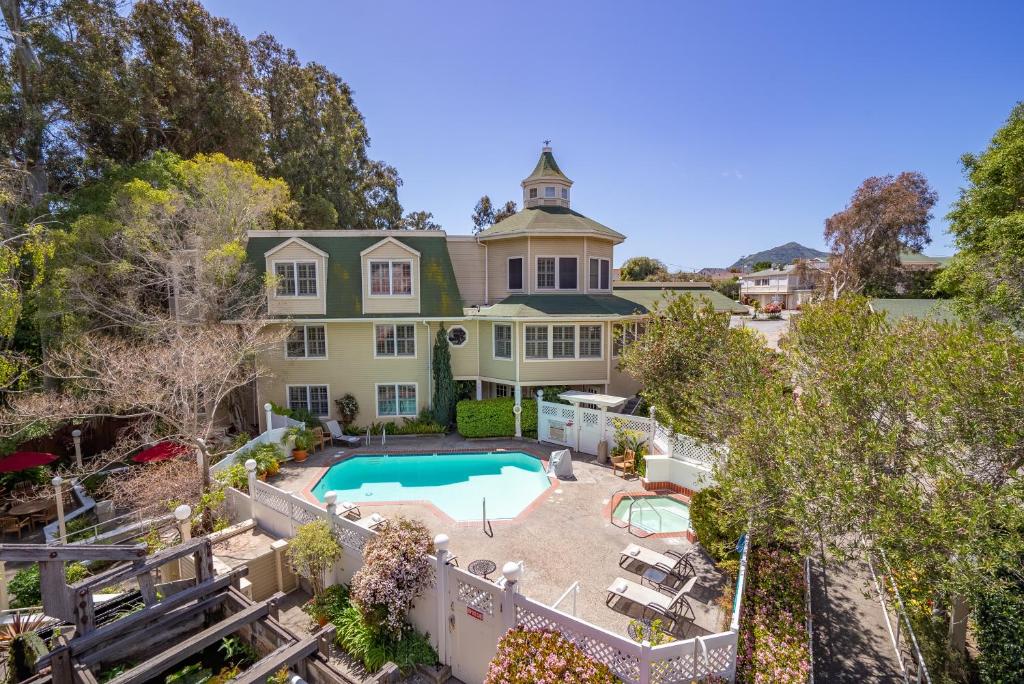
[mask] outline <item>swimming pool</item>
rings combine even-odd
[[[663,533],[684,532],[690,529],[690,519],[688,505],[671,497],[665,496],[639,496],[634,499],[625,496],[619,501],[614,510],[614,516],[623,521],[630,517],[633,526],[652,533]],[[629,513],[630,505],[635,499],[631,517]]]
[[[480,520],[482,516],[482,500],[486,498],[488,520],[513,519],[551,485],[541,460],[523,452],[508,452],[396,455],[359,455],[331,466],[311,491],[322,503],[327,492],[336,491],[338,503],[349,501],[356,504],[414,501],[427,501],[457,521]]]

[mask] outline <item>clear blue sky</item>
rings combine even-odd
[[[544,138],[550,138],[561,167],[574,181],[573,208],[628,235],[615,261],[639,254],[653,255],[676,267],[725,266],[739,256],[792,240],[821,248],[823,220],[845,205],[856,186],[867,176],[918,169],[940,194],[929,254],[944,255],[953,252],[943,217],[962,183],[959,155],[981,150],[1024,92],[1024,2],[784,1],[679,0],[674,2],[500,2],[272,0],[204,0],[212,13],[230,18],[249,38],[267,30],[305,59],[325,63],[351,85],[372,137],[371,154],[396,166],[404,182],[400,197],[406,210],[429,210],[449,233],[469,233],[471,208],[480,196],[521,201],[519,181],[531,171]]]

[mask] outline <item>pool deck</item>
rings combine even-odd
[[[575,581],[581,584],[576,604],[578,617],[619,634],[624,634],[631,619],[640,616],[640,606],[613,602],[614,608],[605,605],[606,590],[618,576],[639,583],[640,576],[619,567],[620,551],[632,542],[658,551],[685,549],[689,542],[677,536],[640,538],[609,522],[608,510],[613,497],[620,491],[643,492],[640,479],[615,476],[609,466],[598,464],[595,457],[573,453],[575,481],[557,481],[515,520],[493,521],[493,538],[484,533],[481,522],[455,522],[431,504],[420,502],[361,505],[364,515],[374,511],[388,517],[403,516],[420,520],[435,534],[444,533],[450,537],[449,551],[457,556],[462,569],[475,559],[490,559],[500,568],[507,560],[524,561],[525,571],[521,586],[524,594],[549,606]],[[309,492],[327,467],[347,457],[358,454],[491,451],[501,449],[526,452],[545,459],[557,448],[530,440],[466,440],[456,435],[389,438],[386,450],[378,444],[358,449],[328,448],[313,454],[303,463],[288,462],[270,484],[317,501]],[[678,639],[722,631],[729,618],[719,605],[728,580],[715,569],[710,559],[698,548],[694,564],[699,578],[691,600],[696,619],[668,626]],[[571,596],[558,605],[560,609],[571,613]]]

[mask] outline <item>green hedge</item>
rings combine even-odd
[[[458,402],[456,410],[457,429],[460,435],[470,438],[489,437],[512,437],[515,433],[515,420],[513,412],[514,398],[497,398],[482,400],[465,400]],[[536,400],[523,398],[522,403],[521,425],[522,435],[535,436],[537,429],[537,411]]]

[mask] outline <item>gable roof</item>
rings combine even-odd
[[[548,206],[538,206],[524,209],[479,233],[478,238],[482,240],[533,235],[564,236],[594,236],[615,241],[617,243],[625,240],[625,236],[610,228],[566,207]]]
[[[443,233],[436,236],[397,235],[353,233],[353,235],[323,234],[317,235],[318,231],[302,231],[301,240],[327,254],[326,314],[290,315],[294,318],[397,318],[403,317],[428,318],[463,317],[462,301]],[[361,252],[381,242],[383,238],[391,238],[406,248],[414,250],[420,254],[420,282],[417,290],[420,298],[420,312],[407,314],[365,314],[362,310],[362,287],[365,280],[361,271]],[[246,247],[248,260],[261,274],[266,268],[266,254],[279,245],[297,237],[290,232],[281,236],[261,234],[250,236]]]
[[[389,236],[371,245],[360,252],[360,256],[363,256],[372,251],[386,244],[393,244],[415,256],[420,256],[418,251],[398,240],[393,237]]]
[[[302,239],[298,237],[292,237],[273,247],[264,253],[264,257],[269,257],[284,248],[292,244],[299,245],[322,257],[328,257],[328,254]]]

